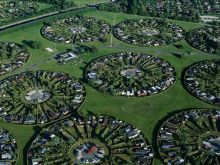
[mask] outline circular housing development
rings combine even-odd
[[[72,43],[90,42],[93,41],[102,41],[108,33],[110,33],[111,29],[110,25],[106,22],[103,20],[98,19],[94,17],[74,16],[76,17],[71,17],[58,20],[54,22],[49,23],[42,28],[41,32],[44,37],[50,40],[55,42]]]
[[[0,153],[0,164],[5,165],[16,165],[17,163],[16,164],[18,157],[18,151],[16,141],[11,134],[7,130],[0,128],[0,146],[1,144]]]
[[[26,72],[18,74],[0,81],[0,92],[1,96],[0,103],[1,107],[0,116],[1,119],[9,123],[26,124],[41,124],[56,120],[75,113],[79,109],[81,105],[84,101],[85,95],[85,91],[84,87],[78,80],[71,76],[63,73],[58,72],[46,71],[37,71],[33,72]]]
[[[201,28],[195,29],[189,32],[187,36],[187,40],[190,45],[198,49],[208,53],[215,53],[220,52],[220,46],[219,48],[220,42],[220,28],[218,27],[203,27]]]
[[[119,120],[106,116],[95,116],[91,115],[87,117],[75,117],[53,125],[45,129],[36,137],[28,151],[28,155],[27,155],[29,164],[42,164],[46,163],[55,164],[110,164],[142,164],[151,165],[153,162],[153,154],[152,149],[148,142],[144,137],[140,130],[129,124]]]
[[[163,91],[167,89],[174,84],[176,79],[175,72],[174,68],[167,62],[163,60],[158,57],[151,56],[151,55],[131,53],[117,53],[99,58],[91,62],[87,67],[85,71],[85,76],[89,84],[98,90],[105,93],[113,95],[134,96],[144,96],[156,94]]]
[[[184,83],[188,91],[203,101],[216,105],[220,106],[220,60],[212,60],[208,61],[205,61],[199,62],[189,67],[186,71],[184,77]]]
[[[23,17],[28,16],[33,14],[39,10],[39,5],[37,3],[24,1],[15,1],[9,0],[11,1],[6,1],[0,2],[0,24],[8,21],[16,19],[20,17]]]
[[[195,109],[193,110],[183,111],[175,114],[168,118],[162,125],[159,131],[157,139],[158,151],[161,158],[164,162],[164,164],[172,165],[176,164],[181,165],[216,165],[220,163],[219,157],[220,155],[220,124],[220,111],[216,110],[202,109]]]
[[[25,63],[26,63],[29,58],[30,54],[26,48],[25,48],[21,45],[11,42],[0,42],[0,75],[6,74],[20,67]]]
[[[183,29],[177,25],[167,21],[159,19],[136,19],[132,20],[127,20],[118,24],[114,27],[114,33],[115,37],[122,41],[135,45],[146,46],[159,46],[163,45],[172,44],[178,41],[183,39],[185,35],[185,33]]]

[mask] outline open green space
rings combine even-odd
[[[80,6],[84,5],[97,3],[110,2],[110,0],[69,0],[71,1],[78,6]]]
[[[35,23],[34,26],[28,26],[19,30],[1,33],[1,41],[8,41],[22,44],[22,40],[27,40],[40,41],[43,46],[41,49],[34,49],[28,48],[31,54],[30,58],[24,66],[6,75],[0,77],[2,79],[20,72],[28,70],[37,70],[35,69],[58,71],[70,74],[79,79],[83,80],[83,71],[90,61],[96,58],[113,53],[127,51],[150,54],[161,58],[167,61],[175,68],[177,75],[176,84],[168,90],[157,95],[143,98],[128,98],[117,96],[112,96],[101,93],[83,82],[86,88],[87,96],[84,106],[78,111],[84,114],[90,111],[96,114],[104,114],[113,116],[132,124],[143,132],[150,142],[154,141],[156,139],[152,139],[153,130],[158,121],[169,113],[175,110],[180,110],[188,108],[210,108],[215,106],[203,102],[189,94],[182,86],[181,78],[183,70],[190,65],[199,61],[211,59],[220,59],[220,54],[211,55],[193,48],[184,40],[179,41],[174,45],[170,45],[158,47],[140,47],[122,42],[115,38],[110,33],[107,37],[108,41],[106,43],[96,42],[86,43],[85,45],[90,46],[94,45],[100,50],[95,53],[85,53],[82,58],[84,62],[76,65],[69,63],[65,65],[58,65],[53,57],[58,53],[61,53],[73,47],[71,44],[65,44],[52,42],[42,37],[40,31],[43,25],[42,23]],[[19,154],[19,160],[18,164],[24,164],[23,159],[23,151],[27,143],[34,134],[36,129],[35,127],[29,126],[18,126],[1,122],[0,121],[0,126],[9,130],[16,139],[18,144]],[[135,18],[147,18],[139,16],[116,13],[95,11],[80,13],[86,16],[94,16],[104,20],[111,24],[116,24],[123,20]],[[183,28],[187,31],[191,29],[203,26],[202,24],[191,23],[179,21],[172,21]],[[53,54],[49,52],[44,48],[50,48],[54,50]],[[160,161],[156,158],[153,164],[159,165]],[[175,45],[183,45],[177,48]],[[113,47],[109,47],[112,43]]]

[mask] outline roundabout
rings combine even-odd
[[[42,124],[62,118],[71,114],[75,114],[80,107],[84,101],[85,97],[85,91],[84,87],[78,80],[71,76],[64,73],[59,72],[45,71],[37,71],[35,72],[24,72],[5,79],[0,82],[0,92],[2,96],[0,102],[2,107],[1,112],[1,119],[5,121],[10,123],[23,124]]]
[[[219,106],[220,104],[220,60],[212,60],[208,61],[202,61],[195,64],[189,67],[186,71],[184,75],[184,83],[186,87],[187,90],[195,96],[203,101],[207,102],[211,104]]]
[[[135,19],[133,20],[127,20],[118,24],[114,27],[114,33],[115,37],[122,41],[126,42],[130,44],[142,46],[160,46],[165,45],[172,44],[183,39],[185,37],[185,33],[183,29],[177,25],[160,19]]]
[[[202,165],[210,165],[219,164],[219,160],[218,158],[220,154],[220,134],[219,130],[220,130],[219,124],[220,120],[220,113],[218,110],[208,109],[192,109],[194,110],[189,110],[176,113],[163,122],[161,127],[160,127],[157,139],[158,151],[161,158],[165,164],[173,164],[177,163],[183,165],[199,164]]]
[[[16,69],[19,68],[27,62],[29,58],[30,54],[26,48],[22,45],[16,44],[18,43],[8,42],[0,42],[0,75],[6,74],[11,72]]]
[[[159,93],[167,89],[172,86],[175,82],[176,77],[174,68],[167,62],[163,60],[158,57],[151,56],[151,55],[131,53],[127,52],[128,53],[116,53],[111,55],[105,56],[98,58],[90,63],[85,70],[85,77],[90,85],[101,92],[113,95],[132,96],[147,96]]]
[[[86,42],[99,41],[103,39],[110,33],[111,29],[110,25],[105,21],[103,20],[98,19],[94,17],[75,16],[75,17],[64,18],[56,21],[54,22],[47,23],[41,30],[42,35],[49,40],[56,42],[71,43],[81,43]]]
[[[65,120],[65,121],[50,126],[49,128],[45,129],[36,137],[28,151],[28,160],[30,163],[37,159],[42,161],[37,161],[40,163],[49,162],[53,164],[54,162],[62,164],[63,163],[74,164],[88,164],[86,163],[95,164],[104,164],[108,163],[119,164],[142,164],[151,165],[153,162],[153,155],[152,150],[148,142],[144,137],[140,130],[129,124],[119,120],[106,116],[100,116],[98,117],[89,115],[91,116],[85,117],[77,117]]]
[[[201,50],[208,53],[215,53],[220,52],[220,47],[219,49],[220,41],[220,28],[218,27],[214,27],[214,26],[212,27],[204,27],[196,29],[194,29],[188,33],[187,37],[187,41],[189,44],[197,49]]]

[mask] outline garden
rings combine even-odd
[[[87,67],[85,71],[85,77],[90,85],[102,92],[113,95],[134,96],[147,96],[159,93],[166,90],[175,83],[176,76],[174,68],[170,64],[164,60],[160,58],[145,54],[139,53],[133,53],[128,52],[124,53],[117,53],[102,57],[96,59],[90,63]]]
[[[118,24],[114,27],[114,33],[115,37],[122,41],[135,45],[146,46],[160,46],[174,43],[181,40],[185,37],[185,33],[183,29],[179,26],[165,20],[159,19],[135,19],[133,20],[127,20],[122,22]]]
[[[32,164],[45,164],[43,163],[52,164],[82,164],[86,163],[95,164],[142,164],[151,165],[153,162],[153,155],[151,147],[140,130],[139,130],[130,124],[114,118],[106,116],[98,116],[90,115],[86,117],[77,116],[52,125],[48,128],[42,130],[40,134],[34,139],[28,151],[28,161]]]
[[[212,26],[213,27],[204,27],[196,29],[194,29],[188,33],[187,38],[188,43],[194,47],[205,52],[210,53],[219,53],[220,51],[220,28]]]
[[[219,164],[220,147],[220,134],[219,132],[220,128],[219,124],[220,120],[220,111],[213,109],[190,109],[192,110],[182,111],[169,116],[163,123],[159,130],[157,139],[158,147],[158,151],[162,160],[163,160],[164,164],[172,165],[176,164],[187,165],[197,164],[202,165],[215,165]]]
[[[184,83],[188,91],[200,99],[211,104],[219,106],[220,104],[220,61],[218,60],[212,60],[208,61],[202,61],[195,64],[189,67],[186,71],[184,77]]]
[[[54,22],[49,22],[42,28],[41,32],[43,36],[49,40],[56,42],[69,43],[73,43],[73,44],[86,42],[97,41],[104,41],[107,34],[109,34],[111,30],[111,26],[105,21],[94,17],[74,16],[76,17],[72,17],[60,19]]]
[[[84,87],[78,80],[71,76],[60,72],[44,71],[28,71],[12,76],[0,81],[0,92],[1,96],[0,105],[1,105],[0,118],[4,121],[9,123],[24,124],[42,124],[57,120],[65,117],[71,114],[75,114],[82,104],[84,100],[85,96],[85,91]]]
[[[0,152],[0,164],[5,165],[16,165],[18,156],[18,152],[16,140],[14,138],[8,130],[0,128],[0,143],[1,147]]]
[[[22,45],[16,43],[10,42],[0,42],[0,75],[6,74],[13,71],[14,70],[21,67],[24,64],[28,61],[30,54],[28,50]]]

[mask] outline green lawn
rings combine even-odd
[[[28,40],[41,41],[44,47],[44,48],[49,47],[55,50],[55,53],[48,53],[45,49],[37,50],[29,49],[31,53],[30,61],[21,68],[7,75],[0,77],[1,79],[12,74],[18,73],[27,69],[43,69],[66,72],[73,75],[78,78],[83,78],[83,69],[91,60],[114,52],[127,51],[142,52],[161,57],[171,63],[175,68],[177,72],[177,83],[167,91],[163,93],[153,96],[141,98],[131,98],[112,96],[100,93],[88,85],[85,84],[87,92],[87,98],[85,103],[80,112],[85,113],[89,111],[99,114],[107,114],[128,122],[133,124],[143,132],[150,142],[157,139],[152,139],[152,133],[155,126],[160,119],[164,117],[170,112],[177,110],[180,110],[188,108],[205,108],[214,107],[191,96],[181,85],[181,76],[183,69],[195,62],[207,59],[220,59],[220,56],[216,55],[210,55],[195,49],[189,46],[186,41],[183,40],[178,43],[183,45],[183,48],[179,49],[171,45],[160,47],[140,47],[127,44],[120,41],[113,37],[113,48],[109,48],[109,42],[105,43],[96,42],[87,44],[85,45],[95,45],[99,48],[99,52],[93,54],[88,53],[83,56],[83,59],[85,63],[74,65],[70,63],[65,65],[58,65],[53,59],[45,63],[41,62],[46,59],[64,51],[73,45],[57,44],[47,40],[40,35],[40,29],[42,26],[41,22],[34,25],[36,26],[24,28],[18,31],[15,31],[1,35],[1,41],[12,41],[22,43],[22,40]],[[34,133],[33,127],[16,126],[0,122],[0,126],[9,129],[17,140],[20,152],[19,163],[17,164],[23,164],[22,161],[23,160],[22,151],[25,145]],[[95,16],[103,19],[112,24],[113,20],[116,24],[125,19],[140,18],[140,16],[117,13],[112,13],[96,11],[92,11],[90,12],[85,12],[84,15],[89,16]],[[190,23],[178,21],[173,21],[187,30],[202,26],[201,24]],[[176,57],[171,53],[179,53],[184,54],[183,58]],[[159,160],[155,159],[155,165],[160,164]],[[32,64],[38,64],[37,67],[32,68]],[[189,51],[194,54],[188,54],[187,51]],[[110,34],[108,37],[110,41]]]
[[[106,2],[110,2],[110,0],[68,0],[73,2],[78,6],[80,6],[90,4],[99,3]]]
[[[52,5],[44,3],[37,3],[39,6],[40,10],[44,10],[49,8],[53,6]]]

